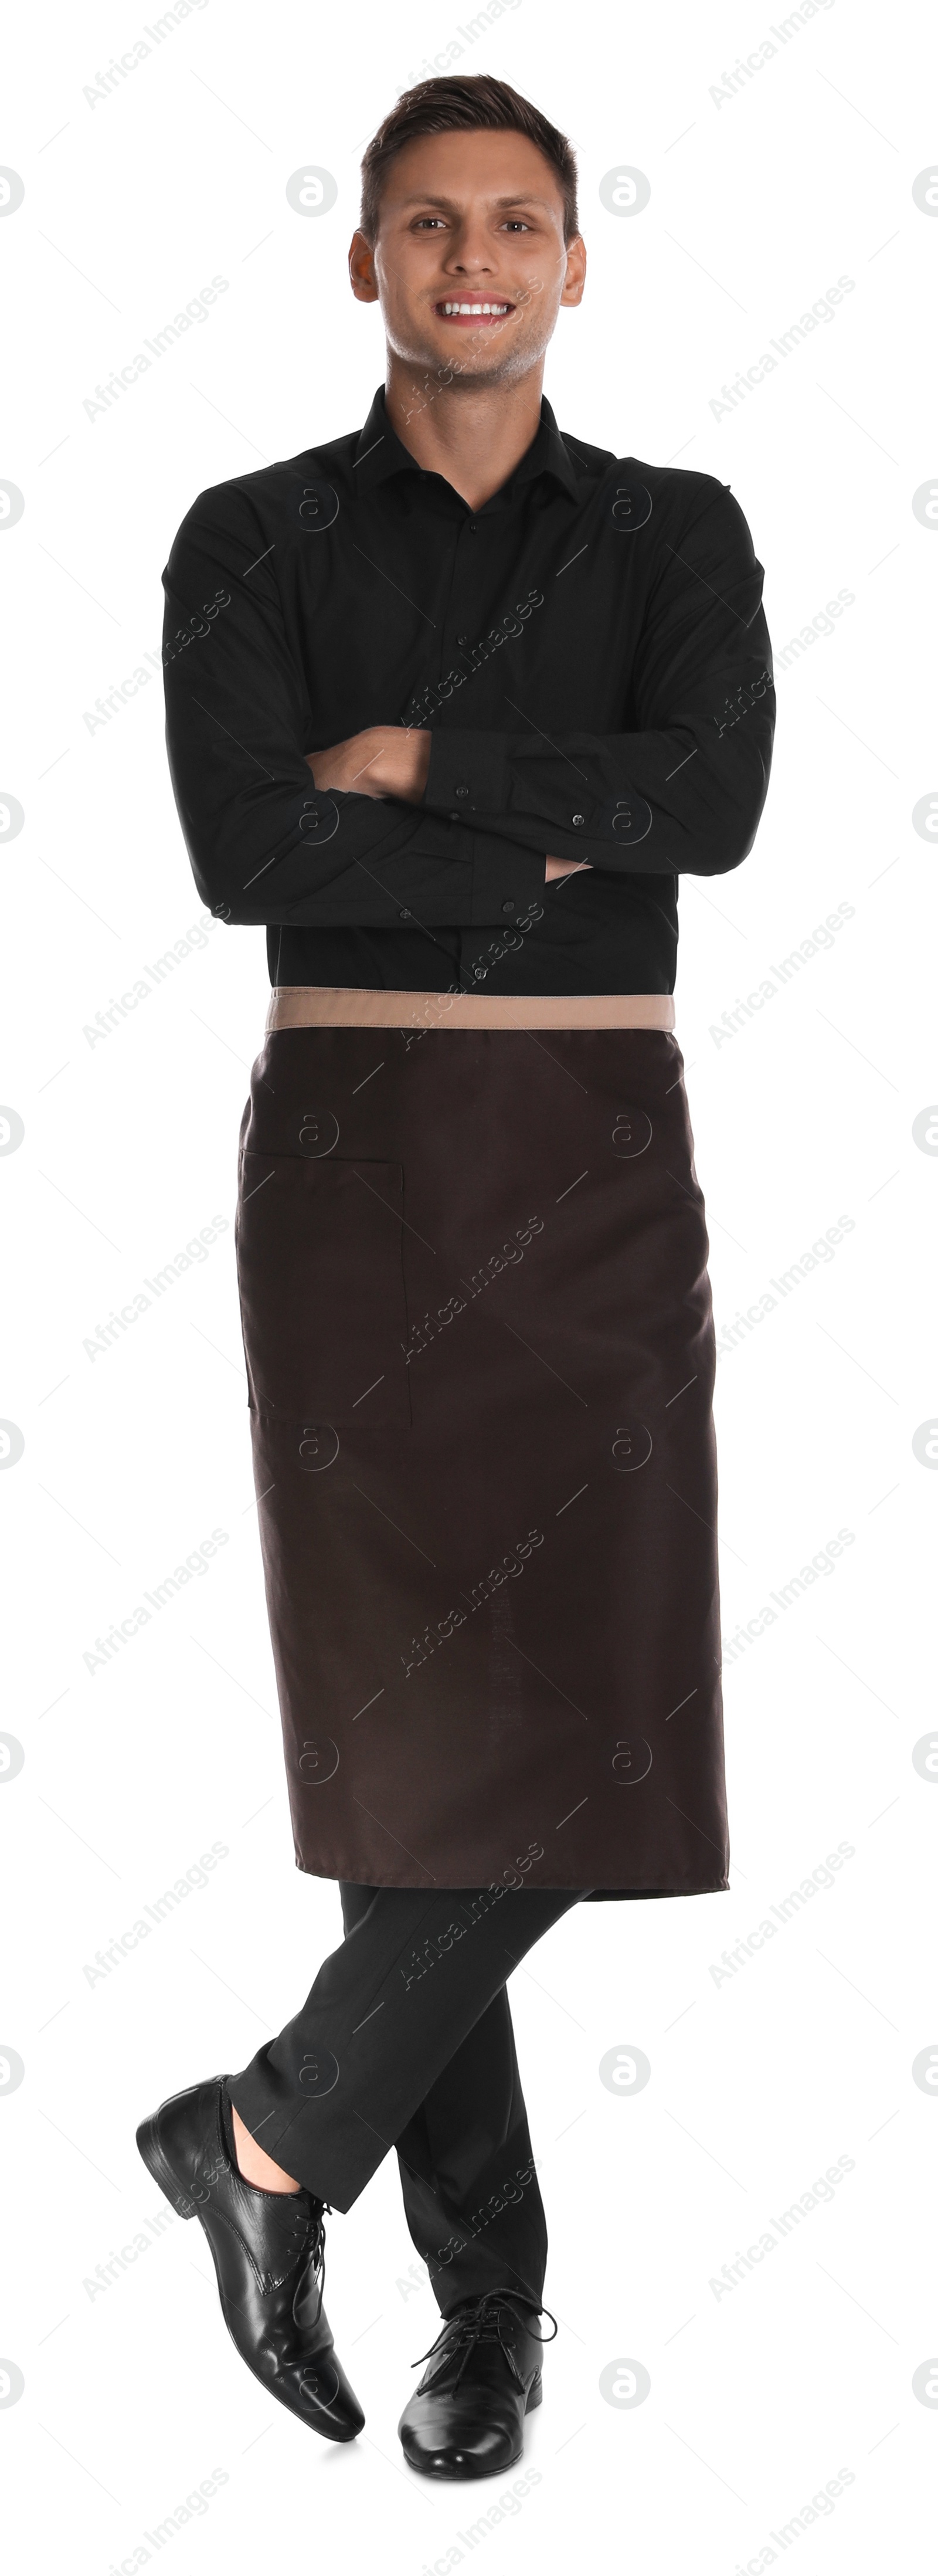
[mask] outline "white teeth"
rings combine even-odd
[[[490,314],[497,316],[504,315],[509,308],[504,304],[476,303],[458,303],[446,302],[443,309],[446,315],[463,314],[477,316]]]

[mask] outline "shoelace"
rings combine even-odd
[[[296,2260],[303,2265],[303,2285],[310,2273],[319,2282],[315,2324],[323,2306],[325,2271],[325,2234],[323,2222],[325,2214],[333,2215],[332,2206],[304,2188],[299,2195],[282,2195],[298,2213],[304,2197],[308,2205],[306,2216],[304,2244]],[[243,2182],[227,2123],[223,2117],[222,2132],[225,2167]],[[226,2098],[230,2119],[230,2096]],[[298,2285],[297,2296],[301,2295],[302,2285]]]
[[[458,2382],[472,2353],[480,2343],[499,2344],[519,2387],[524,2385],[511,2345],[505,2342],[502,2332],[502,2317],[506,2312],[516,2326],[519,2322],[516,2304],[512,2294],[495,2292],[483,2294],[466,2303],[444,2322],[440,2334],[424,2354],[417,2356],[413,2366],[439,2352],[449,2360],[462,2350],[455,2378]],[[555,2333],[550,2337],[534,2335],[534,2339],[543,2344],[556,2338],[558,2330],[557,2320],[549,2309],[539,2309],[551,2318]],[[526,2328],[533,2335],[534,2329]]]
[[[308,2281],[315,2280],[318,2286],[318,2293],[315,2316],[307,2321],[310,2326],[317,2323],[323,2307],[325,2275],[325,2233],[323,2221],[325,2213],[333,2215],[331,2205],[309,2194],[310,2206],[307,2241],[300,2258],[303,2268],[294,2297],[294,2314],[298,2302],[303,2299]]]

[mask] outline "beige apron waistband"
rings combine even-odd
[[[265,1025],[268,1033],[292,1028],[349,1026],[535,1030],[646,1029],[673,1031],[676,1019],[672,994],[545,995],[528,996],[332,987],[274,986]]]

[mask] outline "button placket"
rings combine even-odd
[[[473,636],[478,633],[480,613],[477,592],[478,586],[473,574],[476,559],[463,541],[477,534],[477,522],[465,518],[457,529],[449,597],[442,638],[442,663],[445,671],[459,670],[463,686],[453,692],[453,699],[461,697],[464,688],[471,688],[474,674],[467,663]],[[455,801],[447,819],[471,828],[472,804],[472,783],[464,777],[455,779],[452,790]]]

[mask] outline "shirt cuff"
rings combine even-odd
[[[448,820],[472,825],[474,814],[496,815],[507,810],[510,780],[506,738],[489,732],[471,732],[456,728],[432,729],[429,767],[423,800],[424,808],[446,815]]]
[[[546,882],[546,852],[533,852],[488,830],[470,834],[469,844],[472,854],[472,897],[471,926],[513,926],[523,919],[530,907],[542,899]]]
[[[431,731],[430,763],[423,801],[424,811],[465,827],[472,860],[471,927],[515,924],[542,893],[546,881],[547,825],[543,852],[532,851],[492,830],[492,817],[506,812],[510,781],[506,742],[497,734],[449,729]],[[476,828],[478,815],[486,817],[480,828]]]

